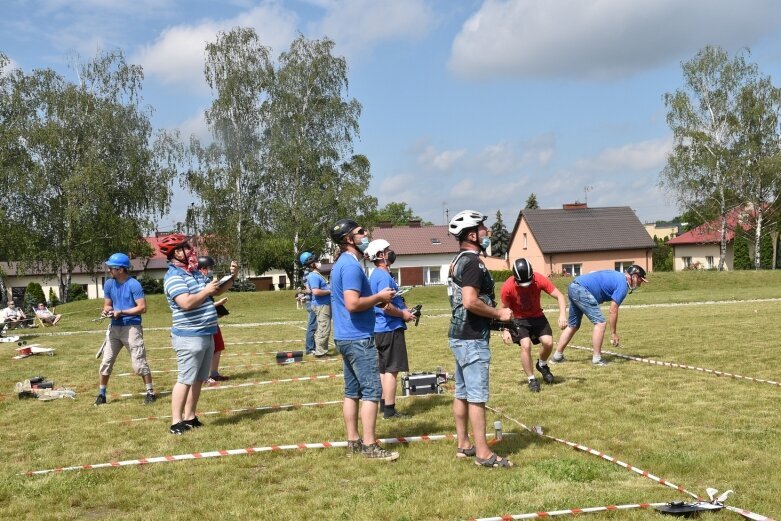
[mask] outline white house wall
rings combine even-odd
[[[414,255],[406,255],[397,258],[396,262],[392,266],[392,270],[399,270],[402,268],[413,268],[434,267],[438,268],[439,274],[440,284],[445,284],[448,276],[449,266],[456,254],[446,254]],[[366,259],[365,264],[369,275],[374,268],[374,264]],[[401,286],[405,285],[404,280],[397,280],[397,283]]]
[[[700,244],[698,245],[674,245],[674,251],[673,268],[675,272],[684,270],[684,257],[691,257],[691,263],[699,262],[704,269],[708,268],[706,256],[713,256],[714,267],[718,267],[720,252],[720,244]],[[731,242],[727,247],[724,270],[733,270],[733,250]]]

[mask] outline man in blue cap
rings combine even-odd
[[[143,289],[139,282],[128,274],[131,266],[129,257],[122,253],[115,253],[105,262],[111,276],[104,284],[104,303],[102,315],[111,318],[110,332],[103,354],[99,372],[100,376],[99,393],[94,403],[96,406],[106,404],[106,389],[116,358],[124,346],[130,353],[133,371],[141,376],[146,386],[145,404],[152,404],[156,398],[153,388],[151,372],[147,362],[140,315],[146,312],[145,297]]]

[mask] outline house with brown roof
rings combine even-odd
[[[652,272],[652,251],[655,245],[643,225],[630,207],[612,207],[590,208],[584,203],[564,204],[561,209],[523,209],[519,214],[511,235],[506,270],[512,260],[522,257],[528,258],[535,270],[546,275],[561,274],[576,276],[594,271],[608,269],[622,271],[632,264],[637,264]]]

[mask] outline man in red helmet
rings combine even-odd
[[[216,281],[209,282],[198,269],[198,258],[187,237],[181,234],[172,234],[159,240],[160,251],[169,259],[169,269],[164,278],[164,291],[172,312],[172,343],[177,356],[178,374],[172,393],[172,424],[169,429],[170,434],[180,435],[189,430],[203,426],[195,414],[203,382],[208,379],[214,350],[214,336],[217,331],[217,314],[212,297],[226,292],[233,285],[233,277],[221,285]],[[235,276],[239,267],[235,261],[230,266],[231,275]]]
[[[553,347],[553,339],[551,327],[542,310],[540,296],[542,291],[557,299],[559,310],[558,327],[563,330],[567,326],[566,311],[566,301],[561,293],[548,278],[534,271],[529,260],[520,257],[513,262],[513,275],[506,280],[501,289],[501,304],[513,311],[514,328],[503,330],[502,337],[505,344],[519,344],[521,348],[521,365],[527,377],[529,390],[533,392],[540,392],[540,385],[534,374],[534,367],[540,372],[546,384],[553,384],[554,378],[547,363]],[[532,367],[531,344],[541,344],[537,363]]]

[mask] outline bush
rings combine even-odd
[[[68,301],[73,302],[83,300],[87,300],[88,298],[87,294],[83,286],[79,284],[70,284],[68,291]]]
[[[164,293],[163,280],[159,279],[155,279],[146,275],[142,275],[138,280],[145,294],[160,294]]]
[[[54,291],[52,287],[49,290],[49,296],[48,303],[49,301],[49,306],[53,308],[59,305],[60,303],[59,299],[57,295]]]
[[[21,306],[24,312],[30,316],[30,312],[34,314],[34,310],[38,303],[46,301],[43,290],[40,284],[36,282],[30,282],[26,288],[24,297]]]
[[[253,292],[257,290],[256,286],[248,280],[244,279],[245,280],[235,280],[232,286],[229,291],[236,292]]]
[[[512,271],[508,270],[494,270],[496,271],[491,271],[491,275],[496,285],[500,287],[509,277],[513,276]]]

